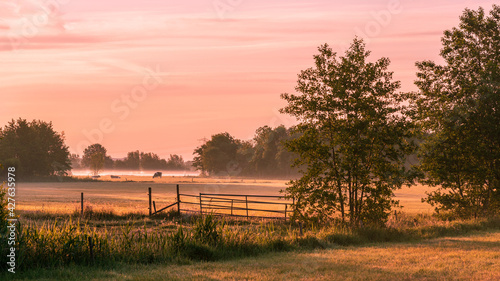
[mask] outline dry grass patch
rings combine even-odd
[[[337,247],[321,250],[275,253],[221,262],[191,262],[185,265],[175,264],[164,265],[160,264],[143,265],[139,264],[123,264],[110,268],[95,268],[72,266],[54,270],[46,270],[42,269],[24,276],[18,275],[23,280],[189,280],[500,280],[500,232],[496,231],[463,237],[434,239],[416,243],[388,243],[357,247]]]

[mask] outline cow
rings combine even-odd
[[[118,179],[121,177],[119,176],[111,175],[111,178]]]
[[[162,172],[155,172],[153,176],[153,178],[157,177],[161,178],[162,176]]]

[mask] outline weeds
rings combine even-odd
[[[399,215],[397,220],[389,221],[388,226],[384,228],[365,227],[361,228],[351,228],[341,225],[320,226],[309,225],[304,228],[304,234],[300,235],[296,226],[290,222],[268,221],[244,223],[210,215],[184,218],[176,217],[157,217],[149,219],[139,215],[119,216],[111,212],[103,212],[86,209],[83,217],[72,215],[64,217],[56,217],[28,214],[27,217],[45,218],[43,223],[28,220],[18,227],[19,237],[19,268],[52,268],[71,264],[82,265],[110,265],[120,263],[184,263],[196,260],[210,261],[252,256],[270,252],[276,252],[303,249],[323,249],[335,245],[348,246],[379,242],[397,242],[412,241],[445,236],[455,236],[476,231],[500,228],[500,219],[469,221],[441,221],[429,216],[414,217]]]

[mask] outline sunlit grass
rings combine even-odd
[[[458,238],[441,238],[418,242],[404,243],[373,244],[355,247],[336,246],[326,249],[263,254],[259,256],[216,262],[189,262],[185,264],[126,264],[120,263],[110,267],[91,267],[69,266],[55,270],[38,270],[16,276],[26,280],[191,280],[500,280],[500,232],[485,232]]]
[[[452,271],[469,262],[468,258],[460,259],[461,255],[474,255],[481,261],[466,273],[478,279],[494,280],[498,271],[498,255],[491,257],[482,245],[498,250],[497,235],[478,241],[475,236],[457,237],[483,231],[499,230],[499,220],[444,221],[432,216],[427,212],[417,214],[423,205],[430,212],[429,206],[420,202],[420,207],[409,211],[405,208],[392,214],[385,228],[371,228],[353,229],[337,225],[324,226],[304,225],[302,237],[297,225],[280,220],[240,219],[216,216],[214,224],[200,220],[195,205],[191,215],[184,214],[180,218],[173,209],[152,218],[147,217],[147,187],[151,186],[158,209],[175,201],[175,184],[158,184],[146,182],[79,182],[74,183],[24,183],[20,189],[18,209],[24,229],[31,228],[31,238],[24,242],[32,246],[25,256],[19,277],[46,276],[47,280],[60,279],[88,280],[89,276],[114,280],[154,280],[197,279],[240,279],[273,280],[295,279],[316,280],[372,279],[379,280],[424,279],[453,279]],[[210,184],[194,183],[181,185],[181,192],[190,194],[209,193],[229,193],[278,195],[281,187],[275,183],[244,183]],[[416,205],[427,188],[421,185],[397,192],[402,205]],[[91,259],[89,250],[89,236],[98,244]],[[82,217],[79,203],[80,191],[85,193],[84,212]],[[490,264],[483,261],[491,258]],[[218,261],[208,263],[199,261]],[[456,253],[453,247],[459,247]]]

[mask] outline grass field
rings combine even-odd
[[[500,232],[475,232],[465,237],[439,238],[416,243],[395,243],[375,244],[363,246],[335,247],[324,250],[272,253],[254,257],[217,262],[195,262],[183,265],[175,264],[164,265],[158,264],[123,264],[108,268],[70,266],[54,270],[40,270],[23,275],[20,280],[180,280],[500,280]]]
[[[153,189],[153,198],[160,207],[175,201],[176,184],[180,184],[182,194],[213,193],[277,195],[286,187],[286,180],[223,179],[188,177],[167,177],[156,179],[136,176],[131,177],[93,182],[22,182],[17,185],[16,208],[27,227],[31,227],[32,238],[26,243],[33,243],[30,249],[34,268],[24,267],[21,274],[11,275],[0,273],[0,280],[7,277],[22,280],[500,280],[500,220],[484,221],[443,221],[430,216],[431,206],[421,202],[429,188],[420,185],[397,190],[396,197],[404,207],[397,217],[391,216],[387,224],[389,228],[352,230],[340,228],[307,226],[302,237],[296,225],[281,221],[235,220],[212,226],[202,223],[195,217],[176,217],[174,213],[152,218],[141,216],[148,213],[148,186]],[[90,266],[87,239],[90,235],[104,247],[98,251],[96,265]],[[85,193],[85,205],[96,211],[93,216],[91,211],[82,218],[78,215],[81,191]],[[204,241],[216,229],[218,234],[216,243]],[[181,223],[185,236],[180,243],[177,239]],[[36,262],[46,257],[55,263]],[[74,262],[69,262],[65,255],[74,255]],[[195,238],[200,229],[204,234]],[[133,216],[119,216],[135,212]]]
[[[148,210],[148,197],[147,193],[148,187],[152,187],[153,199],[159,208],[174,202],[176,197],[176,184],[180,185],[181,193],[197,195],[201,193],[218,193],[272,195],[283,195],[279,192],[286,188],[286,181],[280,180],[232,179],[220,179],[189,177],[167,177],[152,179],[148,177],[134,176],[123,176],[119,179],[112,179],[108,176],[100,178],[104,181],[94,182],[45,182],[39,183],[33,182],[19,183],[17,189],[17,209],[24,211],[36,211],[70,213],[80,209],[80,193],[84,193],[86,206],[91,206],[95,209],[103,209],[112,210],[116,213],[135,212],[147,214]],[[409,213],[432,213],[431,205],[420,202],[430,188],[420,185],[409,187],[405,187],[395,192],[397,199],[403,207],[402,211]]]

